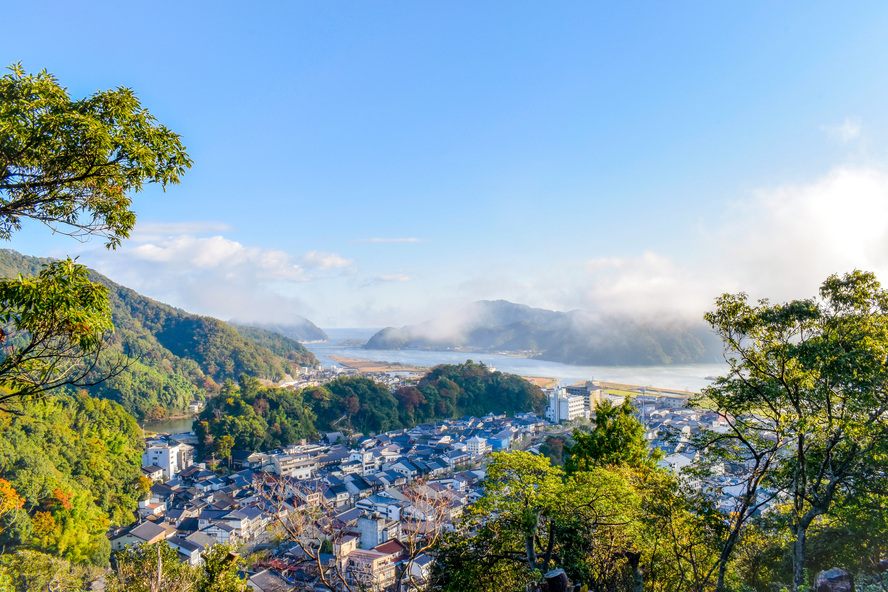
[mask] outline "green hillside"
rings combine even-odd
[[[224,380],[245,374],[259,378],[277,380],[296,372],[298,366],[317,365],[317,359],[299,343],[262,329],[254,328],[242,334],[226,323],[214,318],[195,315],[150,299],[93,271],[92,278],[108,287],[115,331],[111,339],[112,347],[96,371],[97,376],[107,373],[121,355],[125,356],[125,370],[101,383],[87,389],[92,395],[116,401],[137,418],[158,417],[182,413],[191,401],[217,392]],[[26,256],[10,250],[0,250],[0,276],[33,275],[48,260]]]
[[[234,328],[242,337],[246,338],[280,356],[286,358],[303,366],[309,366],[317,363],[316,358],[296,340],[273,328],[265,328],[241,325],[229,322],[230,326]]]
[[[133,418],[118,405],[79,393],[71,397],[53,397],[23,406],[16,402],[15,413],[0,414],[0,475],[22,500],[19,509],[0,519],[0,547],[8,551],[25,548],[46,552],[74,561],[103,565],[108,562],[110,547],[106,534],[109,525],[125,525],[132,521],[137,502],[147,491],[139,469],[141,451],[143,447],[141,431]]]
[[[320,431],[344,429],[365,433],[377,433],[470,414],[480,416],[490,413],[542,412],[546,404],[545,396],[539,388],[518,376],[494,371],[470,360],[462,364],[435,366],[415,386],[402,387],[393,393],[384,385],[365,377],[342,377],[322,386],[307,387],[300,391],[264,387],[252,378],[242,377],[238,385],[228,381],[222,388],[221,396],[211,398],[195,424],[200,450],[204,456],[226,457],[230,452],[224,445],[226,435],[234,449],[258,451],[295,443],[301,438],[313,437]]]

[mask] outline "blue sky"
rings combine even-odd
[[[187,310],[228,318],[283,321],[299,313],[324,326],[378,326],[419,321],[439,308],[498,297],[552,309],[700,316],[720,292],[742,290],[776,299],[809,296],[828,274],[861,268],[888,273],[888,116],[884,105],[888,90],[888,6],[881,3],[538,3],[512,2],[409,2],[143,3],[8,3],[0,51],[4,64],[21,61],[28,70],[48,69],[77,97],[115,86],[131,86],[158,120],[182,135],[195,164],[180,186],[137,194],[138,231],[119,251],[107,253],[98,242],[79,244],[29,225],[7,245],[33,255],[76,254],[117,281]]]

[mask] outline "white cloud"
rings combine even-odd
[[[848,142],[860,137],[862,130],[862,126],[861,121],[857,118],[846,118],[842,124],[834,126],[821,126],[821,130],[825,132],[830,136],[843,142]]]
[[[409,276],[402,274],[385,274],[374,277],[374,281],[379,282],[407,282],[411,279]]]
[[[646,252],[640,256],[589,260],[586,264],[586,306],[612,312],[686,313],[699,318],[703,311],[711,309],[715,297],[724,292],[746,291],[752,297],[780,301],[814,296],[819,285],[830,275],[860,269],[872,271],[888,283],[888,175],[874,169],[839,167],[811,184],[788,185],[760,191],[729,207],[723,223],[710,226],[706,237],[701,238],[700,255],[695,261],[679,262],[656,252]]]
[[[323,270],[328,269],[339,269],[349,267],[354,261],[346,259],[335,253],[323,251],[311,251],[304,254],[299,258],[301,263],[307,267]]]
[[[290,255],[282,251],[255,247],[246,247],[240,243],[219,236],[207,237],[185,236],[172,237],[158,241],[120,249],[111,260],[130,265],[147,262],[163,265],[165,271],[175,273],[190,273],[202,270],[210,270],[228,277],[239,275],[270,280],[281,280],[304,281],[308,279],[303,267],[295,263]]]
[[[377,237],[375,238],[359,239],[353,242],[362,243],[416,243],[423,242],[422,239],[417,238],[413,237],[407,238],[385,238]]]
[[[807,289],[820,284],[829,274],[860,268],[885,273],[888,260],[888,176],[874,169],[839,167],[820,180],[807,185],[790,185],[759,192],[749,201],[738,205],[730,214],[735,221],[726,226],[722,250],[727,258],[743,273],[737,279],[762,285],[784,298],[803,286]]]
[[[699,315],[703,304],[698,296],[706,294],[708,285],[690,269],[681,266],[669,258],[648,250],[638,257],[592,259],[586,262],[587,284],[585,294],[587,300],[582,308],[605,312],[631,314],[646,313],[688,315]]]
[[[189,311],[224,318],[236,318],[248,321],[273,321],[286,322],[288,316],[299,315],[309,316],[313,312],[294,292],[293,286],[336,276],[336,270],[353,263],[335,253],[312,251],[298,257],[280,250],[246,246],[222,236],[201,237],[178,235],[152,241],[125,245],[113,253],[98,249],[84,253],[83,260],[118,282],[145,294]]]

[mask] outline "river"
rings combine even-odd
[[[140,427],[144,430],[157,433],[176,434],[188,433],[192,431],[192,425],[195,419],[195,415],[189,417],[181,418],[139,422]]]
[[[341,345],[346,340],[366,341],[379,329],[346,329],[324,329],[331,339],[326,342],[303,344],[315,354],[323,366],[334,366],[339,365],[327,356],[331,355],[422,366],[432,366],[444,363],[460,363],[470,359],[476,362],[481,362],[500,371],[522,375],[554,378],[565,384],[586,380],[596,380],[683,390],[697,391],[711,383],[706,377],[722,375],[728,367],[724,364],[694,364],[647,366],[578,366],[526,358],[492,354],[444,351],[408,350],[366,350],[354,345]]]

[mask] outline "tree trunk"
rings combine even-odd
[[[533,516],[533,522],[532,527],[529,531],[525,532],[525,538],[526,554],[528,565],[531,569],[535,569],[538,567],[537,562],[537,558],[535,546],[535,539],[539,526],[539,512],[535,512]]]
[[[537,569],[537,558],[535,548],[535,541],[533,536],[526,536],[525,539],[526,550],[527,560],[528,564],[531,569]]]
[[[716,592],[723,592],[725,589],[724,579],[726,574],[727,564],[734,547],[739,536],[740,527],[735,527],[730,534],[723,548],[719,559]],[[746,508],[742,509],[745,513]]]
[[[634,592],[643,592],[643,575],[639,567],[641,553],[626,552],[626,556],[633,572],[633,584]]]
[[[160,544],[156,543],[157,557],[156,584],[152,587],[154,592],[160,592],[162,589],[162,581],[163,579],[162,562]]]
[[[725,589],[724,584],[724,580],[726,569],[726,562],[722,562],[719,566],[717,579],[716,592],[724,592]]]
[[[805,557],[805,547],[807,527],[797,525],[795,530],[796,540],[794,545],[793,560],[793,590],[797,591],[805,583],[804,579]]]

